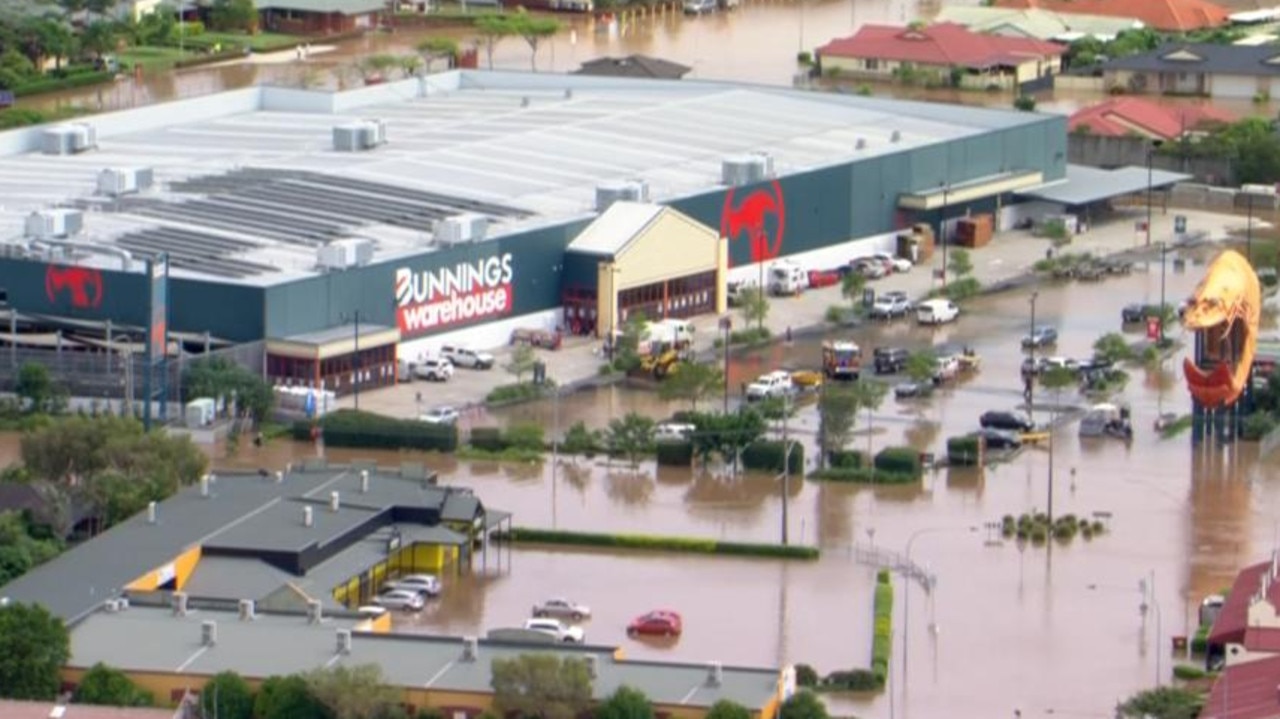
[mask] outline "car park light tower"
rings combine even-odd
[[[1030,310],[1029,347],[1030,351],[1028,367],[1029,371],[1026,375],[1024,392],[1028,407],[1028,415],[1034,420],[1033,391],[1036,352],[1035,339],[1036,317],[1036,304],[1038,297],[1038,291],[1032,291],[1029,300]]]

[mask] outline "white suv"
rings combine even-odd
[[[761,376],[747,387],[746,396],[748,400],[759,400],[768,398],[789,396],[795,389],[791,375],[785,371],[775,371]]]
[[[585,640],[585,631],[580,627],[567,625],[557,619],[551,618],[531,618],[526,621],[524,628],[528,630],[536,631],[553,636],[558,642],[582,644]]]
[[[384,584],[384,590],[390,591],[395,590],[410,591],[415,592],[431,597],[439,596],[442,589],[439,578],[429,574],[416,574],[405,576]]]
[[[452,378],[454,371],[453,365],[448,359],[442,357],[426,359],[414,367],[414,375],[419,379],[440,382],[444,382]]]
[[[455,366],[476,369],[491,369],[494,365],[495,359],[492,354],[456,345],[446,345],[441,348],[440,355]]]

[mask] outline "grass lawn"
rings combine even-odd
[[[145,71],[156,71],[170,68],[179,60],[195,57],[198,54],[190,50],[182,51],[175,47],[143,46],[137,46],[117,53],[116,57],[122,65],[126,64],[131,67],[136,64],[142,65]]]
[[[246,45],[256,52],[269,52],[293,48],[305,41],[300,37],[286,34],[263,32],[254,35],[232,32],[215,32],[207,31],[191,39],[201,47],[210,47],[220,42],[224,48],[234,45],[242,47]]]

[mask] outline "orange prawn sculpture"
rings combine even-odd
[[[1236,402],[1247,386],[1256,352],[1261,306],[1261,290],[1257,275],[1250,262],[1238,252],[1229,250],[1219,255],[1211,264],[1185,309],[1182,318],[1182,325],[1202,338],[1202,351],[1197,359],[1184,358],[1183,367],[1188,389],[1193,397],[1201,406],[1211,409],[1229,406]],[[1206,366],[1197,366],[1197,360]]]

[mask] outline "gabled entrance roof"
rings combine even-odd
[[[614,258],[622,254],[650,228],[654,226],[662,217],[670,215],[678,216],[696,224],[694,220],[669,207],[657,204],[620,201],[614,203],[574,239],[568,247],[568,252],[592,255],[604,258]]]

